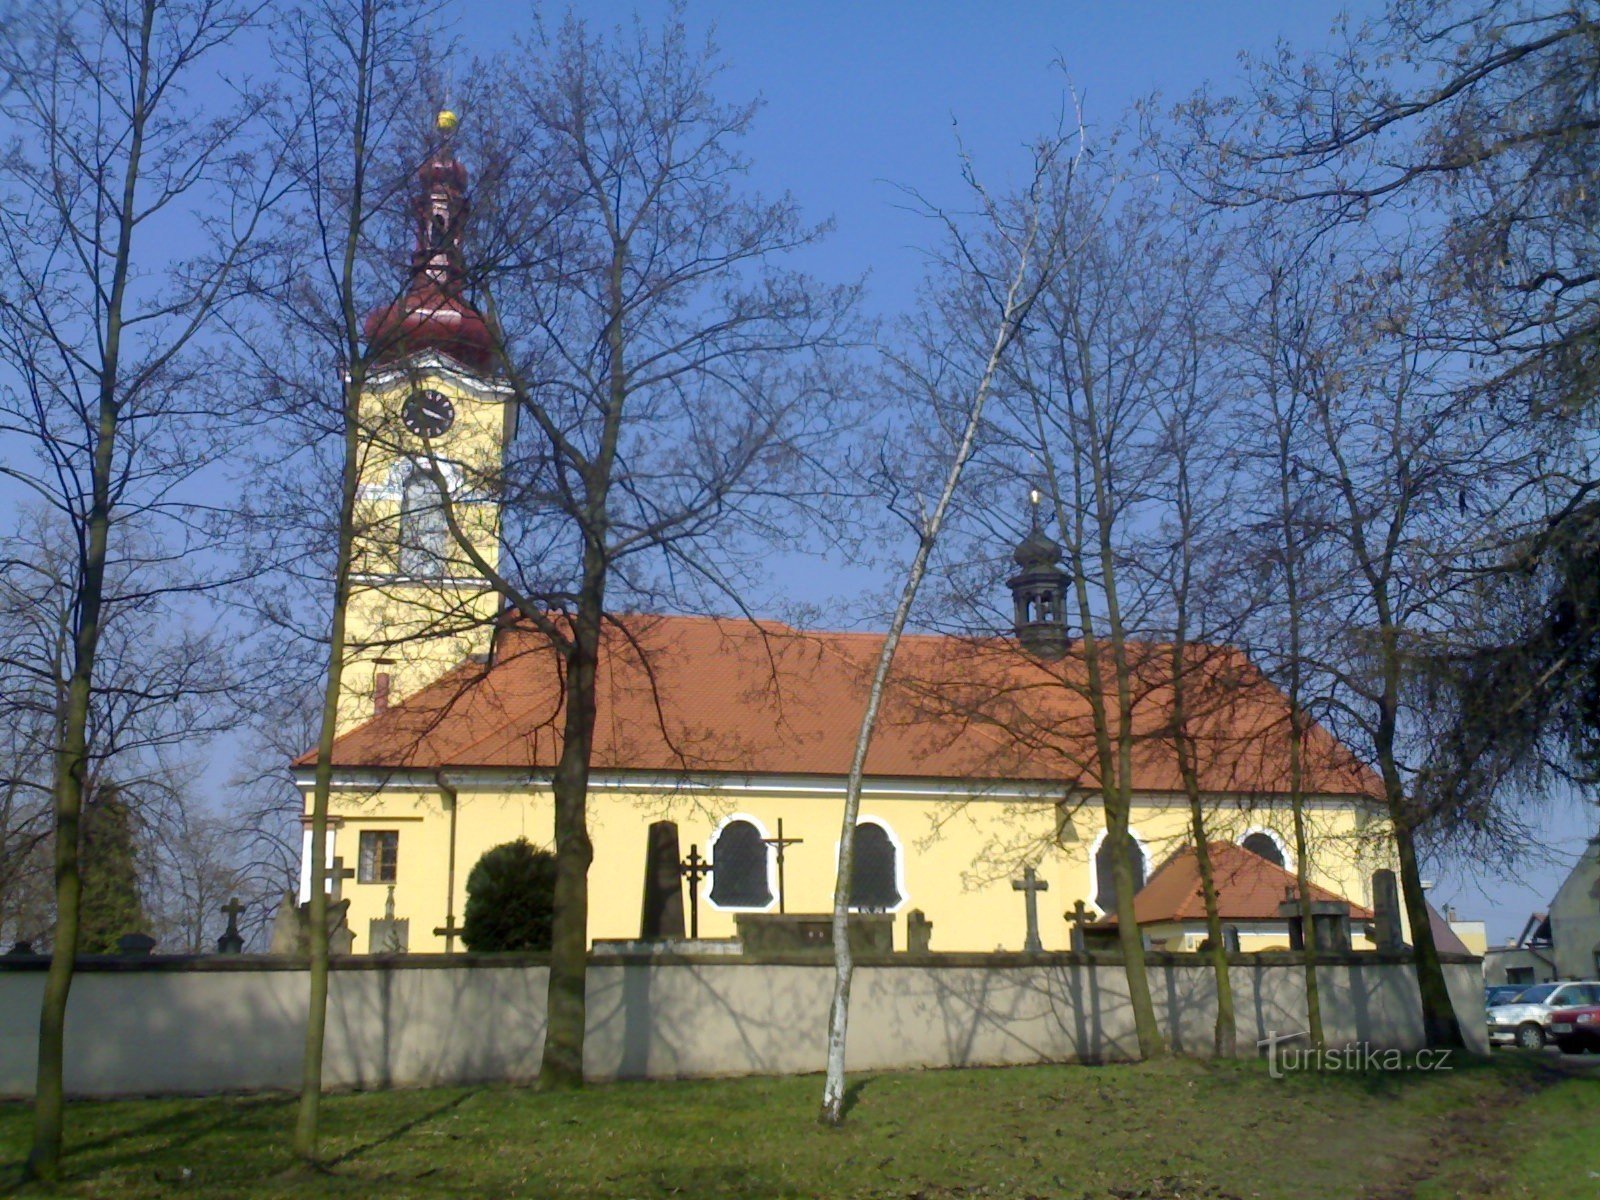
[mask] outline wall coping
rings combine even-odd
[[[930,952],[923,954],[857,955],[858,968],[915,968],[1006,969],[1049,967],[1122,967],[1123,959],[1114,952],[993,952]],[[185,972],[270,972],[308,970],[308,958],[261,954],[213,955],[83,956],[75,960],[75,974]],[[523,969],[548,966],[549,954],[535,952],[477,953],[451,953],[331,956],[331,971],[429,970],[471,968]],[[833,967],[832,953],[743,955],[644,952],[589,955],[589,966],[758,966]],[[1413,955],[1404,952],[1352,951],[1320,954],[1316,964],[1329,967],[1412,965]],[[1276,950],[1226,955],[1231,967],[1299,967],[1304,960],[1298,951]],[[1212,963],[1210,952],[1149,951],[1145,962],[1152,966],[1207,967]],[[0,974],[46,972],[51,961],[48,955],[0,956]],[[1473,955],[1440,954],[1445,965],[1478,965],[1483,960]]]

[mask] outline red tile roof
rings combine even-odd
[[[675,616],[627,616],[606,631],[599,671],[593,769],[839,776],[846,774],[882,634],[806,632],[776,623]],[[873,776],[1098,785],[1094,732],[1081,650],[1052,665],[1029,659],[1011,639],[910,635],[900,645],[866,770]],[[344,767],[549,769],[559,753],[564,708],[559,659],[544,638],[522,621],[500,629],[491,663],[469,662],[339,738],[334,761]],[[1201,784],[1208,792],[1279,793],[1287,790],[1287,701],[1238,650],[1191,646],[1191,709]],[[1170,737],[1161,735],[1170,705],[1170,648],[1139,644],[1128,648],[1137,675],[1149,678],[1133,695],[1133,787],[1147,792],[1182,789]],[[1378,779],[1324,730],[1312,727],[1307,741],[1305,787],[1312,793],[1381,796]]]
[[[1298,886],[1295,874],[1234,843],[1217,841],[1208,843],[1220,918],[1225,921],[1260,921],[1280,919],[1278,907]],[[1140,926],[1173,922],[1203,921],[1206,917],[1197,856],[1192,846],[1185,846],[1164,863],[1134,898],[1135,918]],[[1352,919],[1370,920],[1374,913],[1317,884],[1307,883],[1313,900],[1349,902]],[[1100,924],[1115,925],[1114,914]]]

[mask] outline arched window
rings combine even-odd
[[[733,820],[721,829],[712,845],[712,876],[711,901],[721,907],[762,908],[771,903],[772,895],[768,881],[767,857],[769,849],[756,826],[746,820]]]
[[[1101,912],[1108,914],[1116,911],[1116,886],[1113,869],[1112,841],[1108,834],[1103,838],[1096,852],[1096,894],[1094,903]],[[1143,852],[1136,839],[1130,832],[1128,844],[1128,859],[1132,874],[1134,891],[1138,892],[1145,885],[1145,864]]]
[[[444,574],[450,535],[436,485],[432,478],[420,468],[413,467],[407,474],[402,487],[399,530],[399,568],[402,575],[420,578],[437,577]]]
[[[1286,866],[1286,859],[1282,848],[1275,837],[1263,831],[1249,833],[1239,844],[1245,849],[1272,863],[1281,868]]]
[[[902,898],[897,881],[897,850],[886,829],[879,824],[863,822],[856,826],[854,858],[852,866],[850,904],[857,910],[882,911],[891,910],[898,906]]]

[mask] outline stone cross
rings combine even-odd
[[[445,938],[446,944],[445,953],[452,953],[454,939],[464,933],[464,929],[456,924],[453,917],[448,917],[446,924],[433,930],[434,935]]]
[[[228,921],[226,930],[217,941],[218,952],[225,954],[240,954],[243,949],[243,939],[237,927],[238,916],[248,908],[235,897],[222,907],[220,911],[227,915]]]
[[[1066,914],[1067,919],[1072,922],[1071,941],[1071,949],[1076,953],[1087,953],[1086,928],[1091,918],[1084,900],[1080,899],[1075,902],[1072,913]]]
[[[787,846],[802,844],[804,839],[798,838],[785,838],[783,830],[783,821],[780,817],[777,821],[777,837],[762,839],[766,844],[775,847],[778,882],[778,912],[785,913],[785,850]]]
[[[1037,905],[1037,893],[1048,890],[1048,882],[1037,878],[1035,868],[1030,865],[1024,868],[1022,879],[1012,881],[1013,890],[1021,891],[1025,893],[1027,931],[1023,951],[1030,953],[1041,953],[1043,948],[1039,932]]]
[[[689,882],[691,916],[690,939],[698,939],[698,892],[700,880],[712,871],[712,865],[699,856],[697,844],[692,844],[688,857],[680,866],[680,872]]]
[[[342,898],[343,880],[352,879],[356,876],[356,871],[344,867],[342,857],[334,857],[324,877],[331,881],[331,900],[336,903]]]

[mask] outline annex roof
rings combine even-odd
[[[1280,921],[1279,905],[1298,888],[1295,874],[1236,844],[1220,841],[1208,843],[1220,917],[1224,921]],[[1206,917],[1198,858],[1192,845],[1180,849],[1161,866],[1134,898],[1135,919],[1140,926],[1176,922],[1203,921]],[[1369,920],[1373,912],[1317,884],[1307,883],[1313,901],[1337,901],[1350,904],[1351,919]],[[1101,923],[1115,925],[1114,914]]]
[[[847,772],[870,679],[884,634],[801,631],[780,623],[698,617],[629,615],[608,626],[602,644],[592,765],[594,770],[842,776]],[[907,635],[900,645],[866,769],[874,777],[1028,782],[1096,789],[1099,776],[1086,668],[1081,649],[1052,664],[1033,660],[1012,639]],[[550,769],[560,753],[564,712],[562,662],[545,637],[520,618],[501,627],[489,662],[470,661],[339,738],[334,753],[340,767]],[[1205,791],[1255,794],[1287,791],[1288,702],[1238,650],[1198,646],[1188,648],[1189,708],[1200,784]],[[1171,649],[1162,645],[1129,646],[1136,679],[1132,705],[1134,789],[1178,792],[1183,784],[1170,737]],[[1380,797],[1377,777],[1324,730],[1313,725],[1306,741],[1304,788],[1311,794]]]

